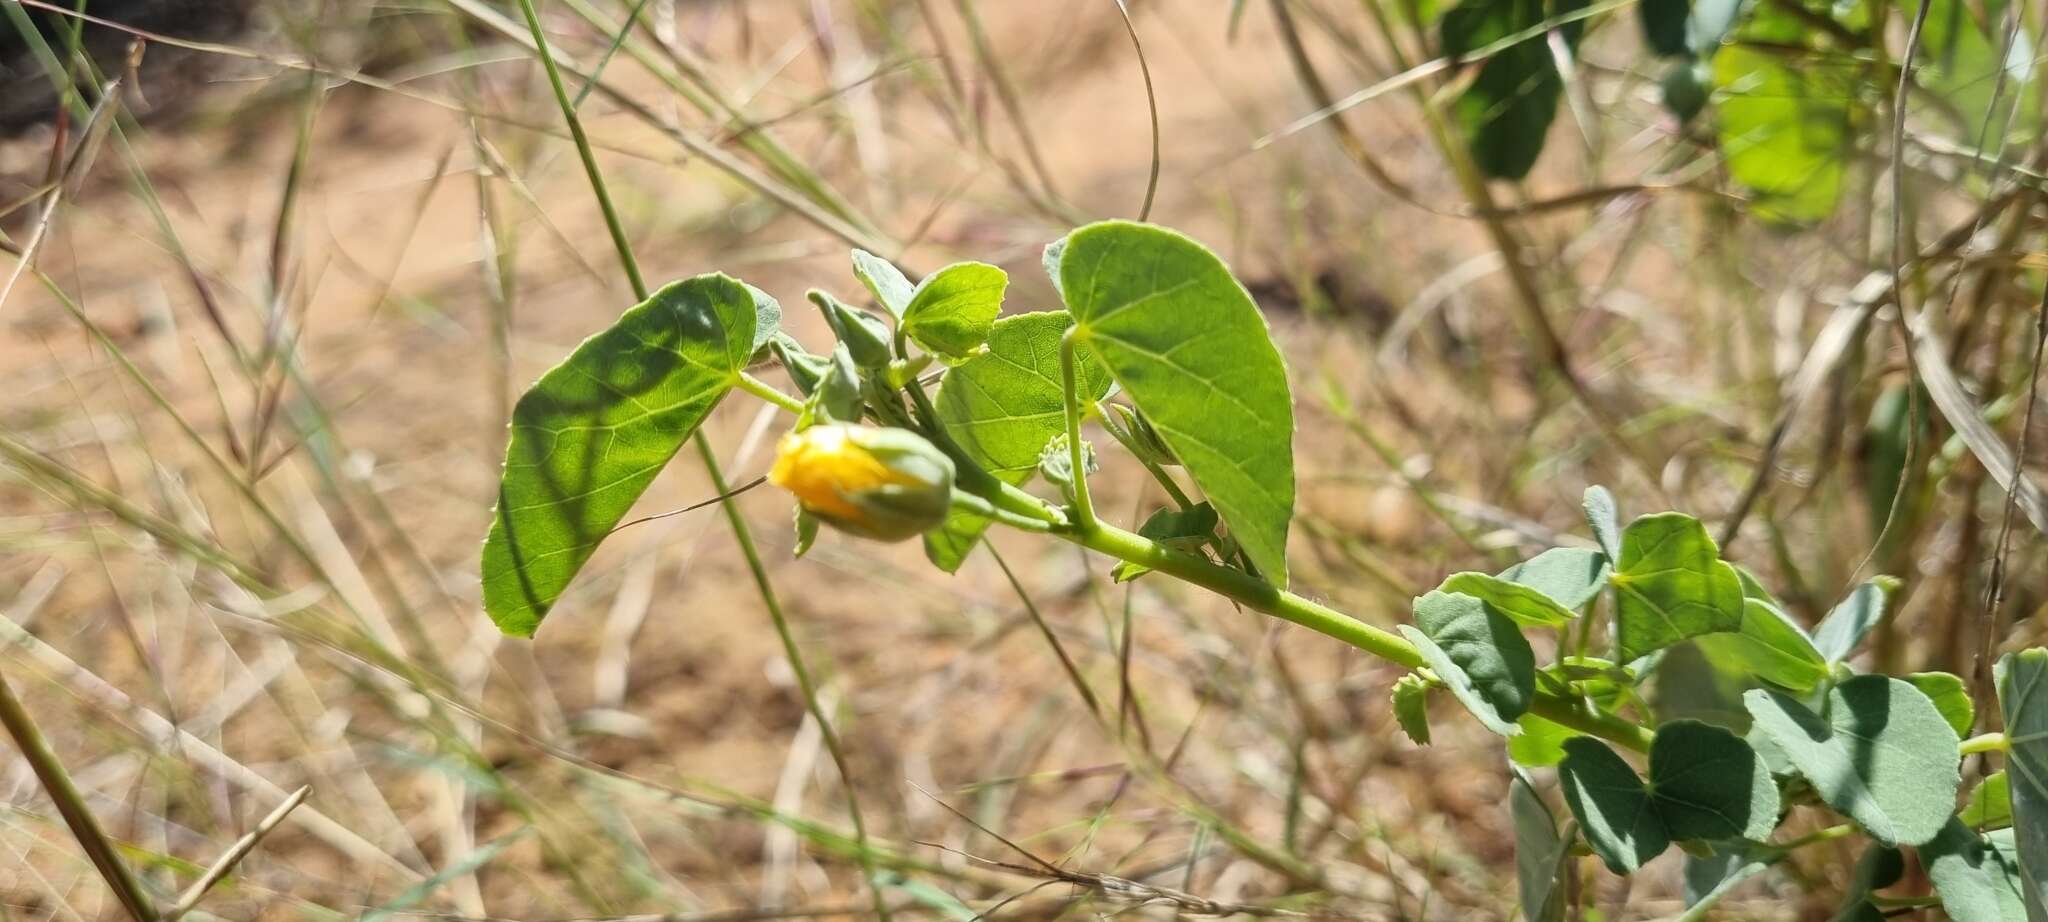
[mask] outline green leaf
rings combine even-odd
[[[1550,596],[1531,587],[1499,577],[1477,572],[1461,572],[1448,577],[1437,589],[1444,593],[1460,593],[1482,599],[1520,625],[1530,627],[1553,627],[1565,624],[1573,619],[1574,613],[1562,606]]]
[[[1564,742],[1566,756],[1558,766],[1559,778],[1568,805],[1576,818],[1591,849],[1616,874],[1631,874],[1667,848],[1671,842],[1643,781],[1610,747],[1595,738],[1582,736]]]
[[[1729,730],[1699,721],[1681,720],[1666,723],[1657,728],[1650,754],[1649,786],[1667,833],[1675,840],[1763,839],[1777,824],[1780,805],[1779,793],[1767,767],[1750,746]]]
[[[989,337],[992,325],[1000,312],[1007,283],[1007,274],[997,267],[981,263],[967,262],[947,266],[920,282],[902,315],[903,332],[926,350],[952,361],[965,360],[982,347]]]
[[[1953,922],[2026,922],[2027,916],[2018,891],[2014,888],[1996,850],[1987,842],[1958,819],[1951,818],[1934,839],[1919,849],[1944,910]]]
[[[935,400],[935,411],[948,434],[971,461],[1010,484],[1022,484],[1036,471],[1042,448],[1055,436],[1065,431],[1059,350],[1060,339],[1073,320],[1064,310],[1013,315],[996,321],[989,334],[986,352],[950,369],[942,379]],[[956,570],[988,525],[987,519],[956,511],[941,529],[927,534],[925,548],[933,563],[949,573]],[[1107,394],[1112,382],[1097,362],[1083,361],[1078,365],[1084,400],[1097,400]]]
[[[1227,523],[1232,535],[1267,580],[1283,588],[1288,581],[1286,543],[1294,505],[1293,410],[1284,364],[1252,299],[1219,258],[1193,240],[1161,227],[1120,221],[1091,224],[1069,234],[1058,257],[1060,288],[1076,322],[1071,336],[1091,349],[1157,430]]]
[[[856,249],[852,251],[853,272],[890,314],[900,320],[911,302],[916,288],[894,264],[863,250]]]
[[[1932,701],[1959,738],[1968,736],[1975,721],[1975,706],[1962,679],[1946,672],[1929,672],[1910,674],[1903,679],[1918,689]]]
[[[1978,829],[1994,829],[2010,827],[2013,821],[2008,772],[2000,771],[1987,776],[1971,791],[1959,816],[1965,824]]]
[[[2048,918],[2048,649],[2038,647],[2006,655],[1997,662],[1995,677],[2009,746],[2006,764],[2009,781],[2014,840],[2021,879],[2021,893],[2031,921],[2038,922]]]
[[[1517,720],[1521,732],[1507,741],[1507,751],[1510,758],[1516,764],[1529,767],[1545,767],[1557,765],[1565,756],[1564,743],[1568,740],[1584,734],[1536,715],[1526,713]]]
[[[1776,825],[1780,804],[1777,787],[1759,756],[1741,739],[1725,729],[1697,721],[1679,720],[1659,726],[1649,754],[1649,779],[1646,784],[1604,743],[1587,736],[1565,741],[1566,756],[1558,769],[1568,799],[1593,849],[1615,873],[1631,873],[1675,840],[1709,841],[1764,838]]]
[[[1404,734],[1417,745],[1428,745],[1431,740],[1427,708],[1429,684],[1416,674],[1410,672],[1397,680],[1390,693],[1392,711]]]
[[[1539,36],[1498,50],[1480,64],[1478,74],[1454,103],[1451,111],[1464,136],[1472,160],[1487,177],[1519,180],[1528,174],[1541,153],[1563,86],[1547,40]],[[1443,52],[1454,57],[1471,52],[1541,23],[1553,13],[1561,14],[1584,6],[1576,0],[1560,0],[1551,11],[1542,0],[1466,0],[1444,14],[1441,24]],[[1561,29],[1575,46],[1580,23]]]
[[[1704,635],[1695,639],[1703,653],[1719,668],[1759,679],[1794,691],[1807,692],[1830,674],[1828,665],[1804,630],[1770,602],[1754,598],[1745,598],[1741,626],[1736,632]]]
[[[1995,154],[2011,130],[2016,138],[2038,126],[2039,83],[2035,74],[2033,37],[2026,27],[2016,32],[2010,52],[2006,54],[2004,27],[2007,3],[1996,0],[1981,3],[1983,21],[1978,20],[1979,5],[1951,0],[1932,0],[1914,73],[1916,83],[1947,103],[1961,122],[1951,122],[1951,130],[1974,150],[1981,134],[1987,143],[1985,154]],[[1915,0],[1903,0],[1902,15],[1910,20],[1919,9]],[[2019,122],[2007,124],[2016,103]],[[1994,118],[1987,131],[1984,124],[1987,116]]]
[[[1960,780],[1959,738],[1932,701],[1908,682],[1883,676],[1868,675],[1851,678],[1828,690],[1824,717],[1784,694],[1756,689],[1745,694],[1745,704],[1756,723],[1829,806],[1855,820],[1874,837],[1889,845],[1921,845],[1934,838],[1951,814]]]
[[[1595,485],[1584,490],[1582,502],[1583,513],[1603,553],[1610,561],[1619,559],[1621,551],[1621,532],[1616,501],[1610,491],[1603,486]]]
[[[1419,646],[1426,661],[1450,690],[1490,730],[1506,737],[1520,732],[1513,722],[1525,712],[1534,691],[1534,654],[1514,622],[1483,601],[1471,596],[1432,592],[1414,601],[1415,629],[1402,624],[1402,633]]]
[[[1140,535],[1173,549],[1194,553],[1214,537],[1219,519],[1213,507],[1207,502],[1195,504],[1186,510],[1162,509],[1150,515],[1137,531]],[[1112,568],[1112,579],[1116,582],[1126,582],[1151,571],[1149,567],[1125,561]],[[1055,439],[1061,443],[1060,451],[1065,451],[1063,441]]]
[[[564,362],[547,372],[515,405],[499,498],[482,557],[482,587],[486,612],[505,633],[530,636],[589,556],[738,379],[760,340],[755,292],[728,276],[707,274],[665,286],[645,302],[626,311],[613,326],[584,342]]]
[[[1688,638],[1742,627],[1743,597],[1740,581],[1733,567],[1718,559],[1718,548],[1697,519],[1677,512],[1639,517],[1623,531],[1617,569],[1609,579],[1616,592],[1617,659],[1630,661]]]
[[[1854,135],[1854,93],[1862,71],[1829,53],[1795,55],[1741,43],[1724,44],[1713,55],[1713,82],[1719,102],[1719,143],[1731,177],[1754,192],[1753,213],[1772,221],[1810,224],[1831,215],[1842,193],[1843,179]]]
[[[1520,771],[1512,771],[1510,783],[1510,809],[1515,831],[1515,851],[1518,891],[1524,922],[1560,922],[1564,916],[1564,898],[1567,889],[1561,885],[1564,874],[1568,872],[1572,841],[1558,832],[1554,817],[1528,780]]]
[[[1575,548],[1553,548],[1503,571],[1499,578],[1534,589],[1548,597],[1564,610],[1575,612],[1581,609],[1606,587],[1611,571],[1608,558],[1600,552]]]
[[[1844,890],[1844,899],[1831,922],[1886,922],[1888,917],[1870,902],[1873,892],[1896,884],[1903,877],[1904,865],[1902,853],[1896,848],[1873,843],[1860,857]]]
[[[1775,864],[1781,855],[1766,848],[1743,843],[1718,843],[1713,854],[1702,857],[1687,855],[1684,867],[1684,894],[1687,910],[1673,921],[1686,922],[1704,917],[1718,901],[1741,884]]]
[[[1878,577],[1861,585],[1824,617],[1813,633],[1815,646],[1831,666],[1848,658],[1886,614],[1889,598],[1898,581],[1889,577]]]

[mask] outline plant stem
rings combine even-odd
[[[1960,753],[1965,756],[1995,751],[2002,752],[2009,750],[2009,741],[2005,734],[2000,732],[1988,732],[1962,741],[1960,745]]]
[[[802,401],[743,371],[738,374],[737,387],[784,410],[800,415],[805,408]]]
[[[1089,492],[1083,442],[1081,436],[1081,413],[1075,355],[1074,333],[1071,329],[1061,339],[1060,356],[1066,429],[1072,482],[1074,518],[1080,530],[1085,533],[1095,529],[1097,524]]]
[[[1077,525],[1051,533],[1092,550],[1172,576],[1222,595],[1251,609],[1286,620],[1347,643],[1390,662],[1415,670],[1426,666],[1418,650],[1404,638],[1312,600],[1278,588],[1252,575],[1171,549],[1142,536],[1098,521],[1091,526]],[[1637,751],[1647,751],[1653,737],[1652,731],[1618,716],[1589,709],[1574,700],[1538,690],[1529,708],[1529,713]]]
[[[4,677],[0,674],[0,723],[12,737],[84,851],[128,914],[138,922],[153,922],[157,917],[151,900],[87,807],[83,796]]]
[[[858,859],[869,887],[875,913],[881,922],[890,920],[889,908],[879,886],[875,856],[869,844],[864,817],[839,739],[818,701],[816,689],[746,524],[708,439],[700,427],[692,439],[775,628],[810,715],[819,725],[820,735],[839,774],[855,836]],[[645,301],[649,294],[631,245],[611,199],[603,175],[549,47],[533,0],[519,0],[519,5],[559,107],[568,126],[623,269],[638,301]],[[738,386],[758,394],[745,383],[752,379],[742,372]]]

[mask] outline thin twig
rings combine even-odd
[[[311,786],[302,786],[247,833],[230,846],[202,876],[181,895],[177,903],[161,916],[160,922],[175,922],[193,910],[209,891],[223,879],[301,804],[305,801],[311,790]]]

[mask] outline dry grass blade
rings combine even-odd
[[[248,833],[231,845],[180,897],[176,904],[164,912],[160,922],[176,922],[195,909],[208,892],[223,879],[260,844],[263,838],[280,825],[292,811],[302,804],[311,791],[311,786],[302,786],[264,818]]]

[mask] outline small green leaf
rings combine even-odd
[[[1859,822],[1875,839],[1890,845],[1921,845],[1934,838],[1951,814],[1960,782],[1959,738],[1932,701],[1908,682],[1883,676],[1867,675],[1850,678],[1828,691],[1824,718],[1793,698],[1766,690],[1752,690],[1743,697],[1758,730],[1766,734],[1829,806]]]
[[[589,339],[524,394],[515,406],[498,502],[482,556],[482,586],[486,612],[506,634],[531,635],[582,565],[732,386],[763,339],[756,327],[760,309],[755,291],[725,275],[703,275],[665,286],[643,303],[626,311],[613,326]]]
[[[1830,674],[1828,666],[1802,628],[1770,602],[1754,598],[1745,598],[1741,626],[1737,632],[1702,635],[1695,640],[1705,655],[1721,669],[1748,675],[1794,691],[1807,692]]]
[[[992,325],[1000,312],[1007,283],[1007,274],[997,267],[981,263],[967,262],[947,266],[920,282],[902,315],[903,332],[926,350],[952,361],[964,360],[981,348],[989,338]]]
[[[1073,320],[1062,310],[1013,315],[999,320],[991,327],[986,352],[950,369],[942,379],[934,402],[939,421],[968,458],[996,477],[1012,484],[1022,484],[1036,471],[1043,445],[1065,431],[1059,340]],[[943,528],[926,535],[926,553],[933,563],[949,573],[956,570],[988,525],[987,519],[956,511]],[[1112,384],[1106,372],[1092,360],[1078,364],[1084,400],[1096,400],[1107,394]]]
[[[1967,825],[1982,830],[2005,828],[2012,826],[2013,819],[2008,772],[2000,771],[1987,776],[1970,792],[1959,818]]]
[[[1397,680],[1391,691],[1391,707],[1397,722],[1407,737],[1417,745],[1428,745],[1431,739],[1427,708],[1429,684],[1418,675],[1410,672]]]
[[[2019,893],[2008,881],[2008,875],[1999,855],[1984,839],[1959,820],[1951,818],[1934,839],[1919,849],[1944,910],[1953,922],[2027,922],[2027,915]]]
[[[1648,790],[1636,773],[1606,744],[1594,738],[1582,736],[1564,742],[1565,756],[1558,768],[1560,785],[1591,849],[1615,874],[1632,874],[1671,844]]]
[[[852,254],[853,270],[856,276],[890,314],[900,320],[911,302],[915,287],[897,267],[886,260],[860,249],[853,249]]]
[[[1975,706],[1962,679],[1945,671],[1910,674],[1903,679],[1917,688],[1932,701],[1959,738],[1968,736],[1975,722]]]
[[[1401,626],[1403,635],[1416,642],[1432,669],[1451,691],[1489,729],[1506,737],[1520,732],[1513,722],[1525,712],[1534,691],[1534,656],[1531,647],[1512,621],[1484,601],[1471,596],[1432,592],[1414,601],[1415,628]]]
[[[1859,586],[1824,618],[1814,631],[1814,645],[1831,666],[1848,658],[1886,614],[1889,598],[1898,581],[1889,577],[1878,577]]]
[[[1623,531],[1617,569],[1609,579],[1616,592],[1617,659],[1630,661],[1693,636],[1740,629],[1743,616],[1743,597],[1740,580],[1732,566],[1718,559],[1718,549],[1699,520],[1676,512],[1639,517]]]
[[[1479,572],[1461,572],[1448,577],[1437,589],[1444,593],[1460,593],[1482,599],[1520,625],[1530,627],[1553,627],[1565,624],[1573,619],[1574,613],[1562,606],[1550,596],[1531,587]]]
[[[1553,548],[1503,571],[1499,578],[1534,589],[1553,600],[1560,607],[1571,612],[1579,611],[1606,587],[1611,570],[1608,558],[1599,552],[1581,548]]]
[[[1138,530],[1139,534],[1173,549],[1191,553],[1197,552],[1214,537],[1219,519],[1212,506],[1207,502],[1195,504],[1186,510],[1162,509],[1150,515]],[[1124,560],[1112,568],[1112,577],[1114,582],[1126,582],[1150,572],[1150,568]]]
[[[1293,410],[1285,367],[1254,301],[1219,258],[1191,239],[1162,227],[1112,220],[1087,226],[1070,233],[1058,258],[1059,287],[1076,321],[1072,336],[1095,353],[1205,493],[1262,576],[1279,587],[1287,584],[1286,542],[1294,507]]]
[[[1667,833],[1675,840],[1763,839],[1777,824],[1780,805],[1779,793],[1767,767],[1749,745],[1727,729],[1696,721],[1678,720],[1659,726],[1650,751],[1649,786]]]
[[[1567,888],[1560,886],[1569,867],[1572,840],[1559,834],[1554,817],[1528,780],[1520,771],[1512,771],[1510,782],[1510,807],[1515,833],[1515,851],[1518,891],[1524,922],[1560,922],[1564,915],[1564,898]]]
[[[1610,561],[1619,559],[1622,545],[1617,503],[1611,492],[1603,486],[1595,485],[1587,488],[1583,494],[1582,505],[1583,513],[1603,553]]]
[[[1997,662],[1995,677],[2009,746],[2006,765],[2010,781],[2010,797],[2016,853],[2021,877],[2021,894],[2031,920],[2048,919],[2048,689],[2048,649],[2038,647],[2006,655]]]

